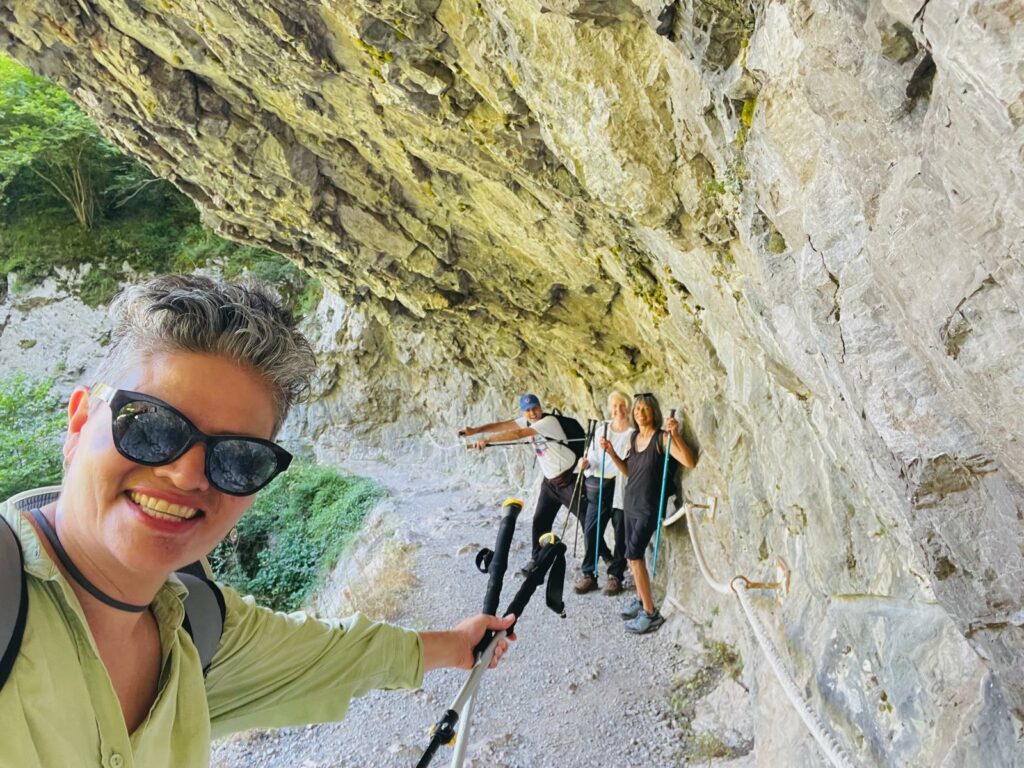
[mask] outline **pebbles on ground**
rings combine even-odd
[[[667,628],[645,637],[626,634],[618,611],[635,593],[610,598],[597,592],[577,596],[570,588],[580,562],[572,559],[571,537],[564,598],[567,616],[563,619],[546,608],[542,589],[537,592],[517,626],[518,640],[496,670],[486,672],[478,697],[465,766],[523,768],[611,766],[645,768],[679,766],[680,739],[669,710],[670,684],[677,657],[694,651],[676,647]],[[410,564],[418,582],[398,623],[418,628],[444,628],[480,610],[487,579],[473,565],[478,541],[494,542],[480,528],[497,531],[501,502],[511,489],[439,485],[437,476],[420,477],[379,464],[365,463],[351,469],[386,484],[397,503],[389,506],[383,525],[393,528],[398,536],[417,543]],[[214,744],[211,766],[215,768],[406,768],[416,763],[428,741],[428,729],[443,713],[465,680],[467,672],[446,670],[428,674],[420,691],[376,691],[352,702],[347,718],[341,723],[239,734]],[[501,603],[506,605],[521,582],[515,571],[520,560],[527,560],[531,510],[525,508],[519,520]],[[450,763],[451,750],[443,747],[432,762],[439,767]]]

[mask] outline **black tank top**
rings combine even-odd
[[[637,446],[638,432],[634,432],[630,439],[630,454],[627,458],[628,477],[624,497],[624,510],[629,511],[650,511],[657,512],[663,480],[663,472],[665,455],[663,445],[665,433],[659,430],[651,439],[644,451],[638,451]],[[673,479],[678,463],[670,455],[668,467],[668,479],[665,485],[667,496],[675,492]]]

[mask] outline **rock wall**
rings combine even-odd
[[[921,766],[1024,765],[1024,486],[1024,246],[1024,43],[1022,2],[799,0],[750,4],[725,0],[392,0],[159,3],[146,0],[0,0],[0,44],[18,59],[65,85],[115,139],[194,198],[224,235],[277,248],[322,278],[340,297],[323,307],[324,399],[299,417],[319,435],[349,435],[355,449],[409,450],[443,469],[470,466],[441,436],[462,423],[511,413],[512,394],[528,388],[585,416],[596,413],[609,387],[657,391],[682,410],[701,462],[683,481],[688,497],[719,496],[721,515],[701,528],[717,570],[769,577],[776,555],[793,567],[793,591],[782,602],[758,602],[801,685],[862,764]],[[664,588],[691,614],[741,643],[756,714],[754,753],[760,765],[816,766],[821,760],[742,628],[736,606],[705,589],[680,531],[668,529]]]

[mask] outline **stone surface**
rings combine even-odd
[[[520,484],[528,467],[510,452],[470,458],[453,443],[455,426],[513,414],[512,393],[529,388],[583,416],[595,415],[609,387],[659,391],[668,407],[680,407],[701,463],[684,478],[687,495],[718,494],[721,514],[704,527],[708,555],[720,576],[770,577],[775,555],[793,567],[793,591],[783,602],[760,605],[791,670],[850,751],[864,764],[1021,766],[1024,707],[1024,408],[1024,151],[1024,3],[803,0],[755,4],[701,0],[401,0],[301,3],[0,0],[0,44],[20,60],[63,83],[116,140],[191,195],[225,235],[275,247],[320,276],[339,296],[322,306],[323,396],[295,421],[322,451],[378,450],[446,472],[481,472],[480,460]],[[778,692],[732,601],[704,588],[679,525],[663,538],[662,586],[694,616],[705,616],[741,650],[756,712],[754,755],[759,765],[819,765],[817,750]]]
[[[95,364],[110,333],[104,308],[92,309],[84,305],[68,287],[69,282],[73,283],[74,275],[65,275],[60,279],[49,279],[36,286],[21,286],[12,274],[1,285],[5,290],[0,291],[0,355],[6,375],[15,371],[53,379],[58,391],[66,394],[77,384],[82,382],[89,368]]]

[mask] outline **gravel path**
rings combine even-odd
[[[598,592],[579,597],[570,589],[580,562],[572,559],[571,526],[565,596],[567,619],[562,619],[545,607],[542,590],[538,590],[517,627],[519,638],[497,670],[487,672],[479,693],[466,765],[504,767],[589,766],[679,766],[679,734],[669,710],[670,682],[693,661],[693,649],[678,646],[673,638],[686,636],[686,618],[676,613],[659,632],[637,638],[625,632],[617,612],[635,593],[609,598]],[[393,495],[370,528],[413,544],[410,566],[418,582],[398,623],[419,628],[443,628],[479,610],[487,579],[472,562],[479,547],[493,547],[502,502],[510,489],[450,482],[434,473],[427,480],[379,463],[364,462],[345,469],[383,481]],[[445,670],[428,674],[420,691],[373,692],[353,703],[343,723],[240,734],[214,745],[213,768],[347,768],[415,765],[427,742],[427,730],[448,706],[465,679],[464,671]],[[501,603],[506,606],[521,580],[512,571],[527,559],[531,503],[519,519]],[[449,765],[451,750],[441,749],[432,765]],[[359,547],[349,557],[359,559]]]

